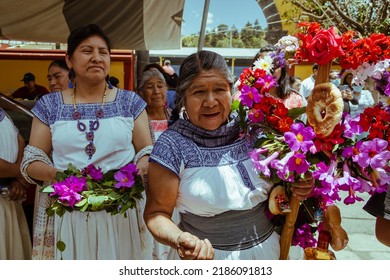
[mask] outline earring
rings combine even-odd
[[[70,69],[68,75],[68,80],[69,78],[68,84],[68,88],[74,88],[74,84],[73,84],[72,80],[74,77],[75,76],[74,71],[73,69]]]
[[[113,85],[112,85],[110,80],[109,75],[107,75],[106,80],[107,84],[108,82],[108,87],[109,89],[113,89]]]

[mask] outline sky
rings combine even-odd
[[[239,30],[245,26],[248,21],[253,24],[257,18],[263,29],[267,27],[267,23],[262,10],[256,0],[210,0],[210,2],[207,20],[206,30],[210,30],[215,28],[220,24],[227,24],[230,28],[233,24]],[[201,26],[205,0],[185,0],[183,20],[181,32],[183,36],[199,33]]]

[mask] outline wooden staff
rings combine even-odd
[[[280,260],[286,260],[288,259],[289,251],[291,246],[293,235],[295,228],[295,224],[299,210],[300,202],[300,200],[295,197],[296,196],[291,195],[290,200],[290,206],[291,212],[287,213],[286,216],[285,223],[284,223],[281,235],[280,242]]]
[[[290,195],[290,206],[291,212],[287,213],[284,225],[283,226],[280,241],[280,260],[287,260],[288,258],[293,236],[295,228],[295,223],[299,212],[300,200],[295,197],[296,196]],[[329,74],[331,69],[332,61],[324,65],[319,65],[318,71],[315,83],[315,85],[327,82],[329,81]]]

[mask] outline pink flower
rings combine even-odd
[[[241,94],[239,98],[240,98],[241,103],[249,108],[252,108],[253,104],[253,103],[257,103],[260,102],[261,96],[258,91],[255,87],[251,87],[247,85],[244,85],[241,90]]]
[[[303,152],[307,152],[308,151],[314,146],[313,139],[314,139],[316,135],[312,127],[307,127],[302,123],[294,123],[291,127],[291,132],[285,132],[284,137],[286,142],[289,146],[292,151],[298,151],[299,149]]]
[[[303,174],[309,169],[310,165],[308,161],[306,159],[305,155],[300,153],[296,153],[289,159],[287,163],[290,171],[294,171],[299,174]]]
[[[99,169],[92,164],[90,164],[81,171],[81,174],[82,172],[83,176],[87,176],[87,175],[91,176],[92,180],[97,181],[101,180],[103,178],[103,174],[100,167]]]
[[[53,184],[54,192],[49,196],[55,196],[55,195],[59,196],[59,201],[68,203],[70,207],[74,208],[74,206],[77,202],[81,201],[82,197],[81,192],[87,188],[86,183],[86,178],[82,177],[81,179],[73,175],[60,182],[57,182]]]
[[[115,188],[120,188],[124,187],[127,188],[131,188],[135,183],[135,175],[136,175],[138,171],[135,164],[128,164],[120,169],[119,171],[115,173],[114,177],[117,181],[116,185],[115,183]]]

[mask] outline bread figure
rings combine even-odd
[[[341,216],[339,208],[335,205],[329,205],[324,214],[323,225],[325,230],[329,231],[331,236],[330,246],[336,251],[342,250],[343,249],[347,246],[349,239],[347,234],[345,230],[342,228],[341,223]]]
[[[308,98],[306,110],[308,121],[313,128],[316,134],[318,134],[324,137],[328,136],[332,132],[334,128],[340,121],[342,116],[344,105],[341,92],[337,87],[330,83],[320,83],[322,84],[315,85],[310,96]]]
[[[279,186],[274,187],[271,192],[269,198],[269,209],[272,214],[277,215],[283,215],[289,212],[291,212],[289,200],[285,192],[285,188],[284,187],[279,185]]]

